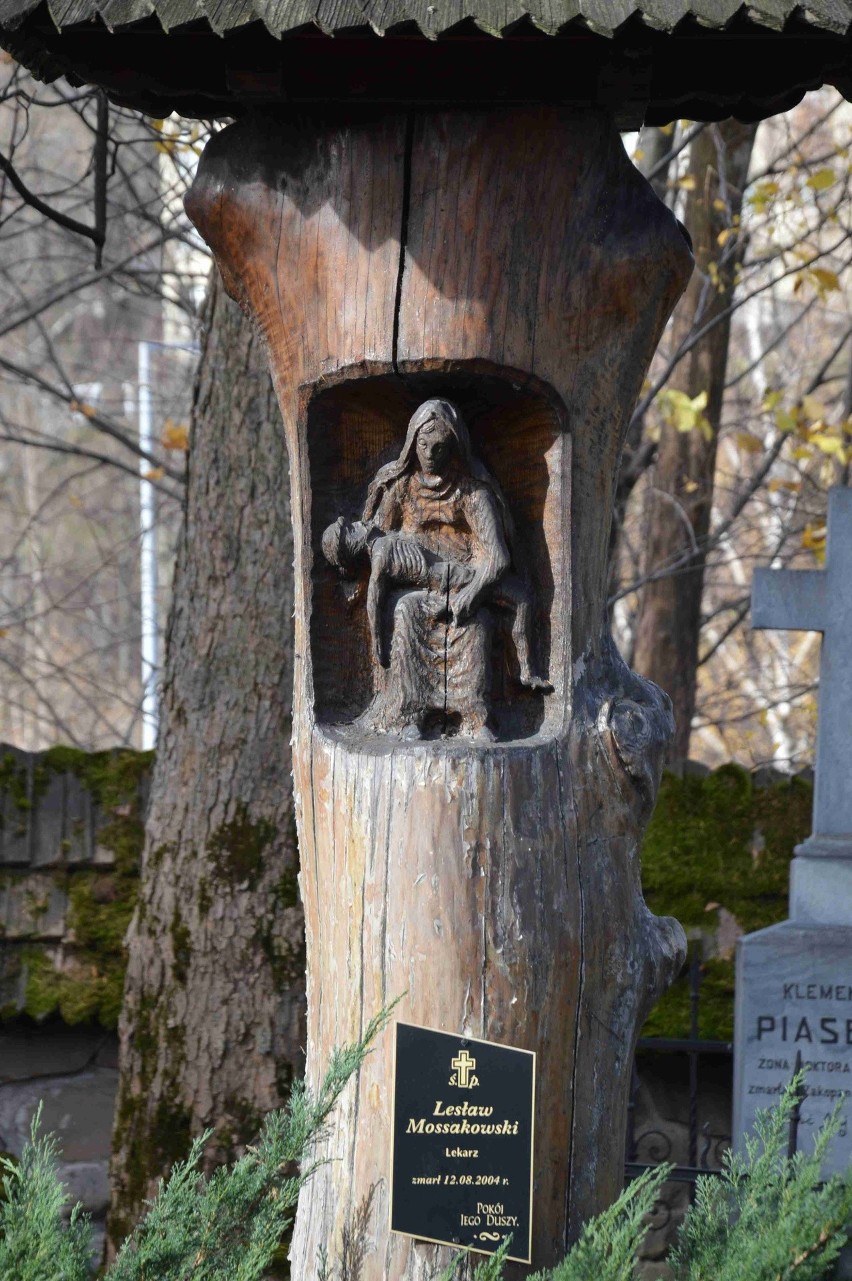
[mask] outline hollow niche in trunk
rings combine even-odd
[[[316,722],[328,730],[352,736],[384,732],[410,740],[456,736],[504,742],[552,735],[562,723],[565,675],[569,668],[570,543],[561,536],[570,523],[570,444],[565,410],[552,390],[529,376],[472,363],[449,369],[343,378],[313,391],[305,405],[312,498],[311,519],[313,549],[311,639]],[[439,459],[425,457],[430,442]]]

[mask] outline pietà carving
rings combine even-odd
[[[489,722],[491,651],[496,614],[509,614],[522,684],[532,690],[548,691],[551,685],[537,673],[530,644],[532,593],[516,564],[511,516],[498,482],[472,451],[468,429],[457,407],[447,399],[431,398],[413,413],[399,457],[379,470],[370,484],[361,521],[339,518],[323,532],[323,555],[346,578],[368,572],[367,607],[375,676],[375,695],[360,723],[370,729],[417,740],[438,717],[442,728],[487,742],[495,737]]]

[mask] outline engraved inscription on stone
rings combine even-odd
[[[847,1104],[852,1088],[852,804],[849,743],[852,724],[852,685],[847,676],[852,648],[852,599],[848,560],[852,543],[852,490],[837,486],[829,493],[827,569],[800,571],[761,570],[755,575],[752,622],[755,627],[822,631],[813,834],[797,850],[791,868],[789,921],[741,939],[738,946],[735,1037],[734,1140],[740,1149],[759,1109],[773,1105],[794,1073],[797,1053],[802,1055],[807,1096],[803,1104],[798,1146],[806,1150],[839,1099],[843,1107],[843,1127],[832,1145],[823,1168],[825,1176],[845,1169],[852,1158]]]
[[[852,1089],[852,927],[808,926],[789,921],[742,939],[738,955],[736,1028],[737,1056],[735,1076],[734,1132],[741,1147],[744,1132],[752,1131],[757,1111],[774,1106],[792,1076],[799,1051],[807,1072],[798,1143],[800,1150],[809,1151],[818,1128],[831,1113],[838,1099],[843,1100],[844,1119],[841,1131],[831,1147],[823,1171],[825,1176],[846,1169],[852,1159],[852,1140],[849,1129],[848,1102]]]
[[[535,1055],[531,1052],[400,1023],[396,1027],[392,1171],[391,1230],[416,1238],[494,1254],[508,1236],[508,1258],[530,1263],[532,1224],[532,1173],[535,1083]]]

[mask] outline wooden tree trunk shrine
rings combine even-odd
[[[624,667],[608,635],[605,589],[612,492],[623,434],[663,326],[692,269],[683,231],[628,160],[615,128],[602,113],[553,108],[461,109],[244,119],[210,141],[188,202],[189,213],[215,254],[229,290],[258,321],[268,346],[290,448],[296,572],[295,776],[308,952],[308,1077],[315,1083],[332,1047],[357,1036],[380,1007],[405,992],[397,1014],[409,1022],[538,1052],[532,1265],[553,1265],[590,1215],[619,1191],[632,1052],[642,1020],[681,965],[686,941],[677,922],[651,916],[641,896],[639,848],[672,726],[668,699]],[[330,1157],[303,1192],[291,1253],[295,1281],[314,1278],[319,1246],[338,1251],[342,1229],[374,1187],[363,1281],[430,1276],[451,1251],[388,1232],[392,1037],[386,1034],[344,1096],[323,1151]]]

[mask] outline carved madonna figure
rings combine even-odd
[[[496,479],[472,453],[468,430],[457,408],[448,400],[436,398],[425,401],[412,416],[399,458],[379,470],[369,487],[362,521],[349,523],[341,517],[323,533],[324,556],[345,575],[353,575],[364,560],[370,562],[367,607],[377,679],[374,699],[359,723],[374,730],[419,739],[428,718],[436,713],[458,719],[458,733],[490,741],[494,736],[488,725],[493,607],[511,611],[522,684],[536,690],[551,687],[533,671],[530,653],[531,595],[513,563],[511,517]],[[392,611],[387,603],[390,587],[396,596]]]

